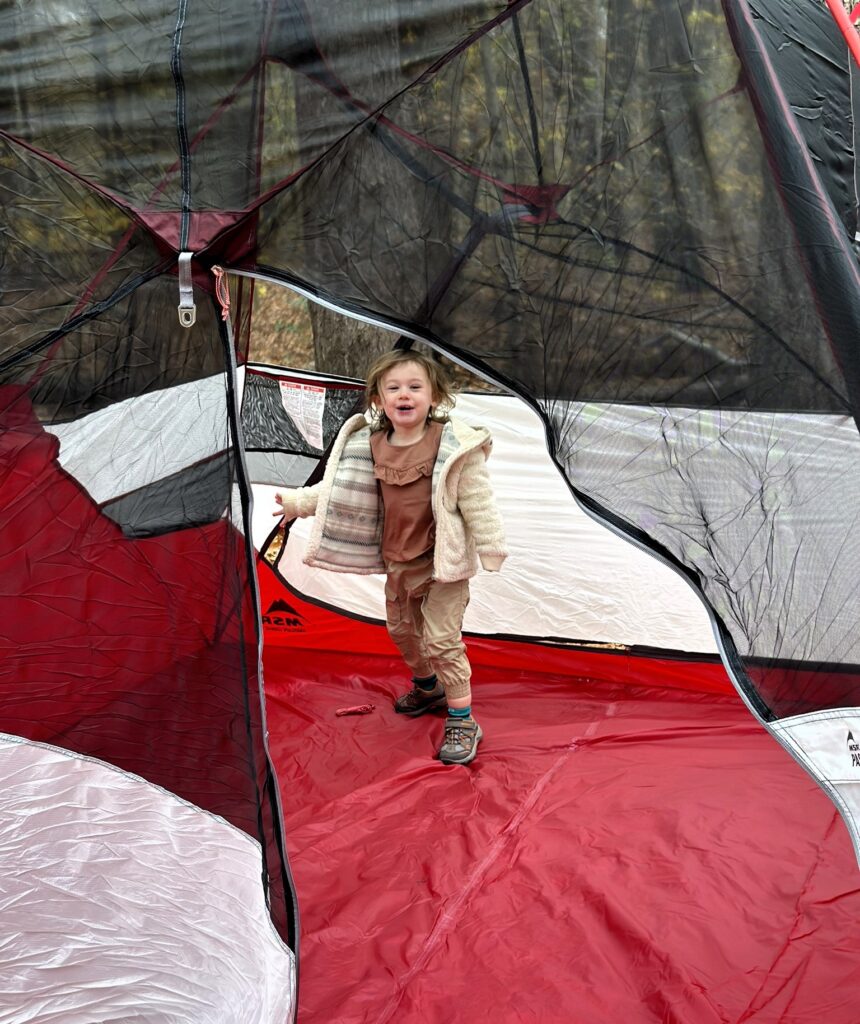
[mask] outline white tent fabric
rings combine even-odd
[[[774,734],[822,787],[837,807],[849,831],[856,855],[860,861],[860,708],[833,709],[787,718],[769,725]]]
[[[692,652],[717,651],[708,615],[694,591],[678,573],[591,519],[579,508],[546,449],[544,428],[538,415],[519,399],[509,396],[469,394],[458,396],[455,414],[468,421],[485,424],[494,436],[494,449],[488,464],[506,528],[511,555],[500,574],[480,573],[473,582],[471,600],[464,623],[465,630],[485,634],[502,633],[518,637],[568,639],[622,645],[641,645]],[[296,522],[281,563],[282,574],[305,595],[354,613],[384,620],[383,577],[350,576],[311,570],[302,560],[311,522]],[[253,537],[259,549],[273,529],[276,486],[254,486]]]
[[[120,402],[69,423],[51,425],[50,430],[60,441],[59,461],[65,470],[87,489],[94,501],[100,504],[163,479],[227,449],[230,442],[225,405],[226,379],[220,374],[205,379],[164,389]]]
[[[281,1024],[290,1017],[295,999],[295,960],[272,927],[260,882],[262,859],[259,845],[234,827],[153,785],[102,762],[3,734],[0,738],[0,783],[4,796],[0,820],[0,1024],[201,1024]]]

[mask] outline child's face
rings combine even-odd
[[[407,362],[396,366],[384,375],[380,383],[379,399],[382,408],[396,431],[413,429],[425,422],[429,414],[434,398],[431,385],[425,369],[419,363]]]

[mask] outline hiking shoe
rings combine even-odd
[[[395,712],[415,717],[446,704],[445,692],[441,685],[437,685],[433,690],[428,691],[416,686],[408,692],[397,697],[394,703]]]
[[[468,764],[475,758],[478,744],[482,737],[482,730],[478,724],[473,718],[463,719],[448,717],[445,723],[445,736],[444,741],[438,753],[438,759],[446,764]]]

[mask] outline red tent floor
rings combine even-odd
[[[301,923],[299,1024],[560,1024],[757,1022],[761,1024],[855,1024],[860,1018],[860,879],[847,832],[826,796],[752,719],[739,698],[479,666],[474,675],[475,708],[486,735],[473,766],[442,766],[433,756],[443,730],[441,717],[402,718],[391,711],[391,700],[404,683],[403,668],[394,658],[268,647],[265,658],[271,748],[282,788],[288,849],[299,898]],[[372,714],[337,718],[338,707],[375,703]]]

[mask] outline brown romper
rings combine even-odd
[[[449,700],[469,698],[471,671],[462,637],[462,621],[469,598],[469,581],[441,582],[433,579],[435,528],[431,505],[432,475],[442,433],[442,424],[431,420],[423,437],[412,445],[400,446],[390,444],[384,431],[374,432],[370,440],[376,478],[381,492],[385,515],[383,528],[382,553],[387,571],[385,594],[388,632],[415,678],[424,678],[436,674]]]

